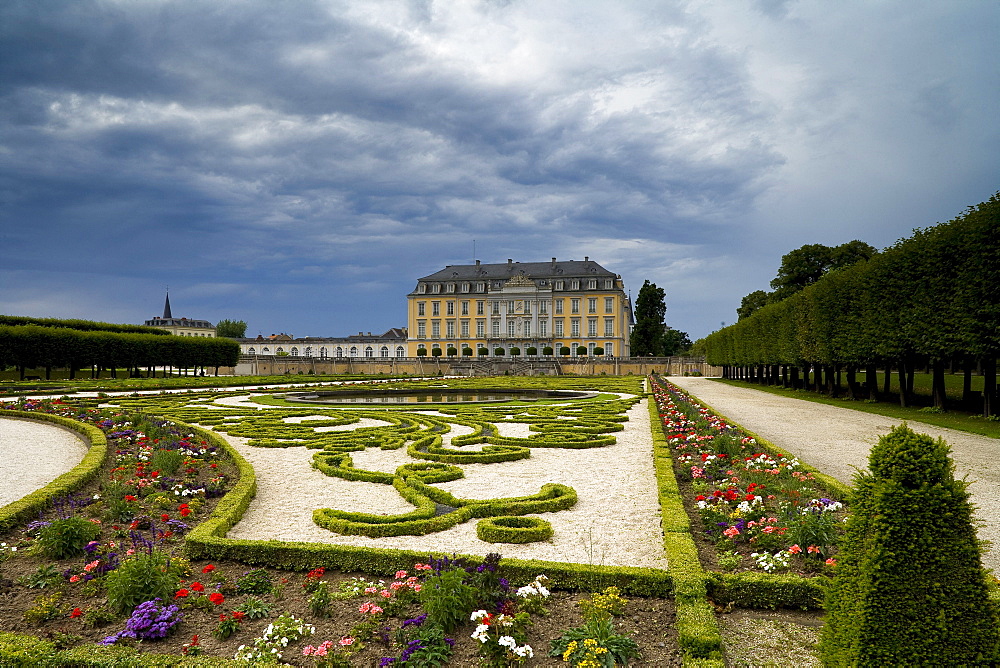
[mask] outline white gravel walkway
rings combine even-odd
[[[81,462],[88,449],[85,440],[73,432],[50,423],[43,423],[7,417],[0,419],[0,508],[19,499],[46,485]]]
[[[223,435],[253,464],[258,478],[258,494],[244,517],[226,536],[238,539],[275,539],[481,555],[498,551],[506,557],[589,564],[666,567],[651,444],[648,410],[645,400],[630,409],[624,431],[616,432],[616,445],[582,450],[546,448],[533,449],[530,459],[504,463],[462,465],[466,478],[439,485],[457,496],[467,498],[510,497],[537,493],[544,483],[555,482],[572,486],[580,496],[577,505],[567,510],[539,515],[552,523],[555,535],[549,542],[515,545],[486,543],[475,537],[476,519],[431,535],[376,538],[337,535],[312,523],[312,510],[323,507],[389,514],[409,512],[414,509],[389,486],[331,478],[309,467],[314,451],[301,448],[274,449],[247,447],[245,439]],[[393,472],[399,465],[413,461],[404,450],[386,451],[372,449],[351,454],[357,468]],[[501,434],[525,437],[530,433],[524,424],[501,424]],[[454,424],[449,437],[471,432],[469,428]]]
[[[738,424],[837,479],[850,484],[856,470],[866,468],[871,447],[900,421],[888,417],[776,395],[750,388],[735,387],[706,378],[690,377],[668,377],[669,381],[685,390]],[[992,547],[982,556],[985,567],[1000,571],[1000,440],[917,422],[909,422],[910,429],[944,439],[951,449],[958,477],[968,476],[972,501],[978,506],[977,517],[982,523],[978,537],[992,542]]]

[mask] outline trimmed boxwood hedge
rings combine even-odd
[[[476,532],[478,539],[492,543],[501,543],[522,544],[549,540],[554,535],[551,523],[540,518],[511,516],[500,516],[480,520],[477,524]]]
[[[0,533],[26,521],[36,518],[39,513],[50,505],[53,499],[74,492],[94,479],[99,473],[107,453],[107,441],[102,431],[97,427],[70,419],[50,414],[10,410],[1,410],[0,417],[20,419],[52,423],[80,434],[89,444],[89,449],[80,464],[42,488],[20,499],[0,508]]]

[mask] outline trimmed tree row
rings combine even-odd
[[[1000,192],[947,223],[920,230],[870,259],[833,272],[785,300],[762,307],[752,315],[708,336],[705,341],[707,363],[724,367],[725,377],[803,388],[814,387],[835,394],[843,371],[851,398],[878,399],[877,369],[898,370],[901,405],[911,404],[914,368],[927,366],[933,371],[933,405],[945,409],[945,365],[961,365],[966,371],[966,399],[972,370],[979,367],[984,375],[983,415],[996,415],[996,359],[1000,351]],[[867,372],[864,387],[856,380],[857,371]]]
[[[0,367],[11,366],[18,368],[22,379],[27,368],[45,368],[47,379],[52,368],[69,368],[71,379],[77,369],[91,367],[97,370],[124,368],[132,370],[166,367],[184,368],[211,367],[234,366],[238,360],[241,349],[236,341],[220,338],[185,337],[144,333],[129,334],[98,330],[91,331],[36,325],[7,326],[0,324]]]

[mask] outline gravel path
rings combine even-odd
[[[754,389],[737,387],[698,377],[671,377],[667,379],[735,422],[826,473],[846,483],[851,483],[855,470],[866,468],[871,447],[899,421],[888,417],[776,395]],[[943,438],[950,447],[958,477],[968,476],[972,501],[978,506],[977,517],[981,522],[979,537],[992,542],[992,546],[983,556],[984,565],[1000,573],[1000,468],[996,463],[1000,454],[1000,440],[917,422],[908,424],[916,432]]]
[[[46,485],[81,462],[88,449],[86,442],[74,433],[53,424],[18,419],[4,418],[0,420],[0,508],[17,500]]]
[[[590,449],[536,448],[529,459],[503,463],[462,465],[466,478],[438,485],[457,496],[467,498],[492,498],[535,494],[544,483],[557,482],[574,487],[580,498],[572,509],[539,515],[552,523],[555,534],[549,542],[518,545],[485,543],[475,536],[476,519],[444,531],[427,535],[378,538],[337,535],[312,523],[312,510],[323,507],[390,514],[408,512],[414,509],[390,486],[332,478],[310,467],[314,451],[301,448],[270,449],[246,446],[246,440],[221,434],[252,463],[258,478],[258,493],[243,519],[227,534],[228,538],[289,540],[483,555],[500,551],[505,557],[610,565],[665,567],[656,483],[652,457],[648,408],[645,400],[630,409],[624,431],[616,432],[617,444]],[[357,468],[393,472],[399,465],[412,462],[405,449],[390,451],[371,449],[351,454]],[[498,426],[502,435],[524,437],[530,434],[526,424],[504,423]],[[469,427],[454,425],[446,440],[472,431]],[[481,446],[465,446],[472,451]]]

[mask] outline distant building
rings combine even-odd
[[[162,317],[146,320],[143,325],[163,329],[179,336],[208,337],[216,337],[216,332],[214,325],[206,320],[194,320],[186,318],[173,318],[168,294],[166,298]]]
[[[285,356],[327,359],[332,358],[406,358],[407,329],[403,328],[393,328],[380,335],[374,335],[370,332],[342,337],[310,337],[294,338],[288,334],[273,334],[267,338],[259,334],[256,338],[239,339],[242,354],[252,356]]]
[[[547,347],[557,356],[561,348],[568,347],[571,355],[576,356],[581,345],[590,357],[600,348],[606,356],[629,357],[629,337],[633,323],[632,309],[620,276],[586,257],[582,260],[520,263],[510,259],[504,264],[452,265],[419,279],[414,290],[408,296],[408,332],[407,348],[409,356],[432,355],[437,348],[443,356],[452,347],[459,356],[470,349],[476,356],[482,348],[492,355],[499,349],[507,356],[516,348],[520,355],[527,355],[529,347],[542,355]]]

